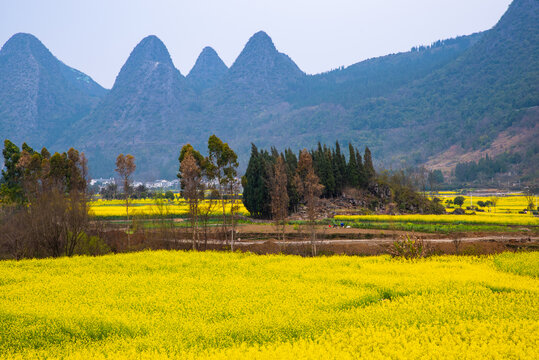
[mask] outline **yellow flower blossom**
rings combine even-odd
[[[242,253],[150,251],[99,257],[81,257],[0,262],[0,359],[340,359],[479,359],[536,359],[539,340],[539,253],[513,254],[485,257],[442,256],[412,261],[392,259],[388,256],[368,257],[348,257],[344,256],[309,258],[279,255],[260,256]]]

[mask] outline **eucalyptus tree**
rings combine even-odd
[[[238,187],[232,186],[237,180],[237,171],[238,165],[237,154],[231,149],[227,143],[223,143],[216,135],[211,135],[208,140],[208,174],[211,180],[215,181],[221,202],[223,222],[223,230],[225,234],[225,239],[228,239],[228,227],[226,215],[226,205],[231,201],[227,201],[226,197],[231,198],[237,195],[233,190]]]

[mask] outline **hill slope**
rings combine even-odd
[[[212,47],[205,47],[199,56],[194,66],[188,74],[187,79],[191,87],[199,91],[202,91],[212,87],[222,79],[227,74],[228,68]]]
[[[314,111],[311,117],[323,124],[333,115],[332,132],[317,131],[321,141],[331,141],[335,138],[366,143],[374,150],[375,158],[383,158],[386,164],[422,163],[454,146],[459,146],[463,153],[482,149],[488,152],[494,141],[505,131],[533,132],[531,137],[536,134],[537,128],[528,124],[538,123],[537,112],[532,109],[539,104],[539,2],[535,0],[517,0],[512,3],[507,12],[493,29],[467,39],[455,39],[465,51],[453,53],[454,59],[445,63],[438,60],[439,68],[430,67],[431,71],[415,72],[416,79],[404,79],[409,75],[405,72],[399,76],[405,80],[401,83],[393,82],[396,86],[379,86],[368,77],[369,60],[353,66],[365,70],[363,78],[377,86],[362,86],[352,81],[343,88],[351,89],[339,93],[339,84],[332,83],[334,94],[322,93],[333,102],[347,107],[339,114],[325,114],[326,110]],[[374,73],[373,78],[378,74],[391,73],[391,68],[387,64],[391,57],[384,57],[377,61],[386,65]],[[298,116],[301,120],[293,122],[297,130],[309,126],[304,116]],[[306,133],[295,142],[306,144],[312,141],[312,134]],[[337,72],[319,76],[315,81],[338,76]],[[391,56],[396,59],[406,59],[412,57],[412,53]],[[538,153],[531,142],[524,153]],[[346,94],[343,99],[338,98],[340,94]]]
[[[72,125],[55,144],[58,148],[74,146],[88,152],[93,176],[108,176],[113,173],[115,156],[122,152],[134,153],[138,164],[137,175],[141,178],[174,177],[178,168],[177,159],[180,147],[187,142],[204,151],[208,135],[214,133],[229,143],[239,153],[242,166],[246,165],[251,141],[261,147],[276,146],[297,149],[316,146],[316,142],[350,142],[357,146],[369,145],[375,158],[385,166],[398,166],[424,163],[447,170],[448,158],[475,154],[514,151],[524,154],[524,166],[532,167],[539,151],[533,139],[538,138],[539,74],[539,0],[515,0],[494,28],[485,32],[438,42],[431,46],[414,48],[410,51],[369,60],[323,74],[308,76],[286,55],[278,51],[270,37],[265,32],[258,32],[251,37],[229,70],[211,48],[204,49],[187,79],[175,68],[164,44],[154,36],[147,37],[135,48],[117,78],[113,88],[95,108],[87,115],[104,91],[98,86],[62,92],[77,82],[64,80],[43,93],[67,99],[73,94],[87,94],[70,101],[58,101],[63,112],[60,116],[36,117],[37,91],[12,91],[8,97],[0,98],[0,113],[9,120],[1,125],[2,133],[23,141],[33,136],[23,128],[47,129],[39,138],[45,145],[49,130]],[[32,55],[29,51],[22,60],[8,61],[6,55],[0,56],[0,68],[17,68],[20,79],[0,77],[0,93],[7,93],[21,84],[27,89],[36,89],[37,75]],[[57,70],[53,79],[66,79],[65,71]],[[40,113],[55,113],[46,106]],[[21,114],[18,122],[10,112]],[[93,100],[88,102],[76,102],[80,98]]]
[[[57,143],[58,147],[68,147],[68,142],[76,138],[75,144],[82,150],[90,154],[90,164],[93,174],[112,174],[115,157],[120,153],[133,153],[143,162],[139,169],[148,176],[155,177],[162,175],[158,169],[168,168],[175,157],[163,156],[163,150],[177,143],[176,139],[183,133],[190,132],[190,129],[183,126],[187,107],[186,99],[193,97],[193,92],[188,86],[186,80],[175,67],[164,44],[156,36],[148,36],[137,45],[122,68],[110,92],[94,111],[88,116],[82,119],[69,130],[68,136]],[[151,165],[147,163],[143,161],[151,161]]]
[[[19,33],[10,38],[4,45],[0,51],[0,138],[9,138],[17,142],[26,141],[39,147],[51,144],[55,137],[77,120],[89,113],[107,91],[95,82],[88,76],[79,71],[67,66],[57,59],[51,53],[37,38],[29,34]]]

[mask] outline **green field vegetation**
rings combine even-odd
[[[439,215],[406,214],[400,215],[338,215],[334,217],[334,222],[344,222],[348,225],[359,228],[401,230],[428,232],[441,232],[445,233],[467,231],[496,231],[511,232],[520,231],[524,228],[534,233],[539,233],[539,217],[535,216],[530,212],[523,214],[518,212],[525,207],[526,199],[521,195],[512,195],[496,199],[497,207],[491,207],[489,212],[468,212],[464,215],[457,215],[451,214],[454,209],[447,209],[450,213]],[[476,196],[472,198],[467,196],[462,207],[465,208],[470,206],[486,199]],[[444,194],[438,197],[449,199],[453,199],[456,194]]]
[[[369,257],[329,257],[307,258],[280,255],[265,256],[237,253],[157,251],[117,255],[0,262],[0,358],[5,359],[106,359],[178,359],[211,358],[221,359],[332,358],[347,359],[358,358],[534,358],[537,354],[539,306],[539,253],[514,253],[488,257],[443,256],[411,261],[393,259],[389,256]]]
[[[509,253],[505,253],[498,255],[494,258],[494,264],[498,269],[520,275],[526,275],[534,277],[539,277],[539,259],[537,253],[522,253],[517,256],[513,254]]]
[[[367,229],[395,230],[400,231],[410,231],[432,233],[442,233],[467,232],[473,231],[476,232],[518,232],[523,230],[517,227],[511,227],[496,225],[474,225],[457,223],[451,224],[433,224],[423,223],[401,222],[354,222],[350,225],[352,228]]]

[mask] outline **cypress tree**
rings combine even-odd
[[[376,175],[375,172],[372,160],[372,156],[369,148],[367,147],[365,148],[364,157],[364,164],[363,164],[365,171],[366,177],[368,182],[372,181]]]
[[[342,191],[345,186],[346,168],[346,161],[343,154],[341,152],[340,145],[338,141],[336,143],[335,153],[333,155],[334,167],[334,171],[335,185],[336,195],[339,196],[342,194]]]
[[[356,152],[354,148],[350,142],[349,145],[349,160],[347,168],[347,185],[353,187],[359,187],[359,175],[356,157]]]
[[[336,182],[335,175],[335,168],[336,164],[332,157],[332,150],[324,146],[325,163],[328,191],[327,189],[326,196],[329,197],[333,197],[337,195]]]
[[[22,151],[26,151],[27,152],[31,155],[33,155],[35,153],[34,149],[29,146],[25,141],[22,145]]]
[[[271,213],[271,178],[274,164],[277,160],[271,154],[264,150],[260,152],[259,160],[260,164],[259,180],[258,180],[261,185],[258,197],[259,197],[260,217],[266,219],[271,219],[272,214]]]
[[[358,149],[356,149],[356,156],[357,166],[359,177],[359,188],[366,189],[368,186],[368,182],[363,161],[362,162],[362,157]]]
[[[252,143],[251,155],[246,172],[242,180],[242,184],[244,189],[243,194],[243,203],[252,216],[261,218],[269,215],[269,191],[267,181],[266,165],[264,159],[264,153],[259,152],[256,146]]]

